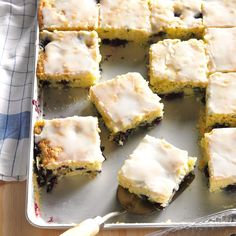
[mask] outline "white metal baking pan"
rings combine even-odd
[[[32,109],[31,146],[27,190],[27,203],[26,214],[30,223],[37,227],[48,228],[66,228],[80,222],[85,219],[99,215],[105,215],[111,211],[123,210],[116,198],[117,184],[117,173],[124,161],[146,134],[165,139],[180,148],[187,150],[191,156],[201,157],[198,142],[198,130],[196,126],[199,118],[199,113],[202,106],[201,102],[193,97],[187,97],[170,100],[163,100],[165,105],[164,112],[164,119],[159,125],[150,130],[140,130],[130,137],[128,141],[123,147],[119,147],[107,140],[108,133],[101,123],[100,127],[101,131],[102,145],[105,146],[105,155],[107,159],[104,163],[102,173],[92,180],[81,176],[66,177],[57,184],[51,193],[47,194],[45,190],[41,192],[41,198],[40,217],[35,214],[34,194],[32,177],[33,173],[33,125],[38,116],[35,105]],[[182,224],[186,225],[194,221],[194,219],[208,215],[219,211],[236,207],[236,192],[226,192],[210,193],[207,186],[207,179],[204,174],[196,168],[195,174],[195,178],[189,187],[176,198],[165,210],[153,212],[152,214],[146,215],[125,214],[119,217],[113,219],[107,224],[105,224],[105,228],[129,228],[162,227],[171,227]],[[40,95],[40,108],[42,112],[40,116],[47,119],[77,115],[87,116],[88,115],[96,115],[95,110],[88,100],[87,96],[88,92],[86,89],[45,89],[38,94],[37,81],[35,77],[34,86],[34,97],[35,101]],[[101,52],[103,57],[102,66],[102,80],[108,80],[119,74],[123,74],[129,72],[140,72],[147,79],[147,69],[146,65],[147,59],[148,47],[131,44],[124,46],[114,47],[103,45],[101,47]],[[197,225],[203,227],[216,226],[236,226],[236,222],[224,221],[225,222],[208,223]]]

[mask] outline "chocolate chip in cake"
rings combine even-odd
[[[121,46],[125,47],[128,43],[128,42],[127,40],[115,39],[112,40],[108,39],[103,39],[102,42],[104,45],[109,45],[113,47],[117,47]]]
[[[157,118],[151,122],[147,123],[149,122],[146,122],[140,125],[141,126],[147,129],[153,128],[153,127],[157,125],[162,121],[162,117],[159,117]]]
[[[62,80],[59,82],[58,83],[62,85],[66,88],[68,88],[70,83],[68,80]]]
[[[38,144],[35,143],[34,146],[34,157],[36,157],[40,155],[41,153],[41,151],[38,145]]]
[[[229,128],[230,126],[230,124],[226,123],[221,124],[217,123],[211,127],[214,129],[217,128]]]
[[[170,100],[178,98],[183,98],[184,97],[184,93],[183,92],[180,92],[176,93],[171,93],[163,95],[158,95],[164,98],[165,99]]]
[[[175,10],[174,13],[175,18],[176,17],[180,17],[182,14],[179,10]]]
[[[52,190],[54,186],[57,182],[57,176],[54,176],[51,178],[50,179],[47,183],[47,190],[46,188],[47,193],[50,193]]]
[[[200,12],[199,12],[195,14],[194,17],[195,19],[199,19],[203,18],[203,14]]]
[[[82,167],[78,167],[80,168],[76,168],[75,170],[84,170],[86,168]]]
[[[209,178],[209,170],[208,165],[206,166],[205,167],[203,170],[204,173],[207,178]]]
[[[44,51],[45,51],[45,49],[46,45],[50,43],[51,41],[51,39],[47,37],[45,37],[45,38],[41,40],[39,44],[39,48]]]
[[[163,37],[167,36],[167,33],[163,31],[161,31],[152,35],[155,37]]]
[[[234,185],[230,185],[224,188],[225,191],[230,192],[236,192],[236,184]]]
[[[51,84],[51,82],[47,80],[40,80],[39,83],[41,87],[49,87]]]
[[[117,133],[115,137],[114,136],[113,141],[117,144],[122,146],[127,140],[129,136],[130,136],[134,129],[129,129],[125,132],[121,132]]]

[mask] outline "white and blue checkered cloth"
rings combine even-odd
[[[27,174],[27,166],[29,155],[29,136],[31,111],[32,91],[32,85],[34,77],[35,49],[35,30],[36,10],[37,0],[0,0],[0,180],[10,181],[25,179]]]

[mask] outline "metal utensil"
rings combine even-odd
[[[199,225],[206,223],[212,223],[212,224],[220,222],[236,222],[236,208],[231,209],[222,211],[209,215],[196,219],[194,222],[190,223],[187,225],[181,225],[171,228],[166,229],[156,232],[151,233],[146,235],[147,236],[163,236],[169,234],[167,233],[172,233],[180,230],[193,228],[195,227],[199,227]]]

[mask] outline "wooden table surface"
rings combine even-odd
[[[58,236],[63,231],[57,230],[44,230],[36,228],[30,225],[27,221],[25,217],[25,190],[26,186],[25,182],[15,183],[10,183],[0,182],[0,236]],[[215,229],[201,230],[195,231],[197,230],[184,231],[176,233],[169,234],[167,235],[186,236],[190,236],[194,235],[198,236],[228,236],[232,235],[236,236],[236,227],[234,228]],[[98,236],[141,236],[154,231],[155,230],[144,230],[140,229],[138,230],[125,230],[105,231],[101,232]]]

